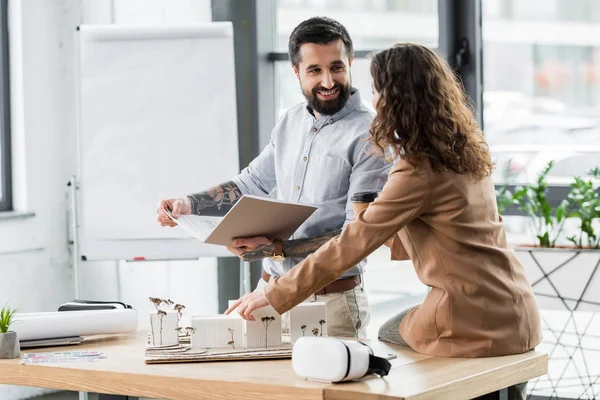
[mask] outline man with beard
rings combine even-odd
[[[245,194],[266,196],[273,195],[284,201],[317,205],[318,209],[295,233],[289,240],[271,239],[264,237],[235,239],[228,249],[245,261],[263,260],[262,279],[258,286],[258,291],[271,279],[281,276],[323,244],[339,234],[345,225],[353,220],[354,215],[350,197],[355,193],[363,191],[379,191],[385,183],[390,166],[381,159],[370,154],[367,140],[374,115],[362,102],[358,91],[352,87],[350,69],[353,58],[353,45],[346,28],[334,19],[315,17],[300,23],[291,34],[289,41],[289,53],[293,70],[298,79],[306,101],[288,110],[274,127],[270,142],[257,158],[231,181],[205,191],[180,198],[160,201],[157,220],[164,226],[175,226],[161,208],[172,211],[174,217],[182,214],[223,215]],[[327,312],[327,328],[329,336],[364,337],[371,316],[361,277],[366,261],[363,260],[336,281],[317,292],[307,300],[325,301]]]

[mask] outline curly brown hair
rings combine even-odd
[[[428,159],[434,171],[440,172],[450,170],[460,174],[471,174],[478,180],[490,175],[493,167],[488,147],[478,126],[462,86],[445,60],[426,47],[415,44],[399,44],[377,53],[372,58],[370,70],[373,81],[373,86],[380,96],[375,106],[377,114],[371,126],[371,141],[376,149],[385,154],[387,149],[391,150],[395,159],[397,155],[414,165],[418,162]]]

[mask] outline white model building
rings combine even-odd
[[[246,339],[248,348],[268,348],[281,346],[282,342],[282,322],[281,317],[270,305],[256,310],[252,314],[256,321],[246,321]]]
[[[312,337],[316,336],[321,337],[327,337],[327,320],[326,307],[324,302],[303,302],[290,310],[290,327],[291,343],[293,344],[301,337],[307,336]]]
[[[153,311],[149,313],[150,323],[150,346],[166,346],[175,345],[179,343],[177,327],[178,327],[178,316],[176,312],[172,311]]]
[[[243,319],[236,312],[229,315],[203,316],[193,316],[191,320],[194,331],[191,338],[191,347],[196,349],[215,348],[270,348],[282,346],[282,324],[281,317],[272,307],[268,306],[252,312],[256,321],[247,321]]]
[[[215,348],[231,348],[233,349],[246,347],[245,338],[245,320],[238,316],[234,315],[219,315],[215,316],[200,316],[192,317],[192,326],[194,330],[191,336],[191,347],[196,349]]]

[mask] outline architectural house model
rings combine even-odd
[[[160,311],[150,313],[150,325],[151,327],[150,342],[152,346],[166,346],[173,345],[178,343],[178,333],[177,329],[178,325],[178,313],[171,311],[165,312],[167,311],[158,310]]]
[[[290,310],[290,327],[291,343],[294,344],[300,337],[309,336],[327,337],[327,323],[326,307],[324,302],[303,302]]]
[[[270,305],[253,311],[253,315],[256,321],[246,321],[246,332],[247,348],[258,348],[279,347],[282,343],[282,322],[281,317]]]
[[[171,299],[163,299],[155,297],[148,297],[153,311],[149,312],[150,322],[150,328],[149,344],[154,347],[159,346],[169,346],[179,344],[179,329],[178,324],[185,306],[180,304],[175,304]]]
[[[194,317],[192,319],[193,334],[191,336],[191,348],[202,348],[242,348],[246,347],[245,340],[245,320],[235,315],[216,315],[218,316]]]
[[[243,348],[270,348],[282,346],[282,333],[281,317],[272,307],[268,306],[254,311],[255,321],[246,321],[237,314],[209,316],[192,316],[193,333],[191,339],[191,347],[196,349],[207,348],[224,348],[229,347],[238,349]]]

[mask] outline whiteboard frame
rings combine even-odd
[[[232,37],[231,50],[233,55],[233,24],[229,22],[212,22],[208,23],[186,26],[135,26],[113,25],[82,25],[77,27],[75,45],[75,93],[76,103],[75,107],[76,123],[77,161],[77,174],[72,177],[71,208],[72,218],[75,223],[72,229],[74,260],[95,261],[111,260],[140,261],[185,260],[207,257],[230,257],[234,256],[223,246],[205,244],[193,238],[135,239],[112,239],[104,240],[85,238],[85,228],[78,222],[84,206],[81,197],[81,185],[86,185],[81,179],[82,158],[81,139],[81,87],[80,83],[81,71],[80,47],[82,31],[90,32],[96,30],[94,34],[98,40],[120,40],[118,33],[125,34],[127,38],[137,35],[146,39],[155,34],[158,39],[170,34],[181,37],[187,33],[192,34],[199,31],[205,33],[213,31],[216,37],[225,34]],[[237,121],[237,113],[234,108],[231,117],[236,119],[236,168],[239,172],[239,147]],[[115,33],[111,34],[102,33],[99,29],[114,29]],[[75,286],[77,291],[79,285],[76,278]],[[78,268],[76,263],[74,269]],[[235,81],[235,76],[231,78]]]

